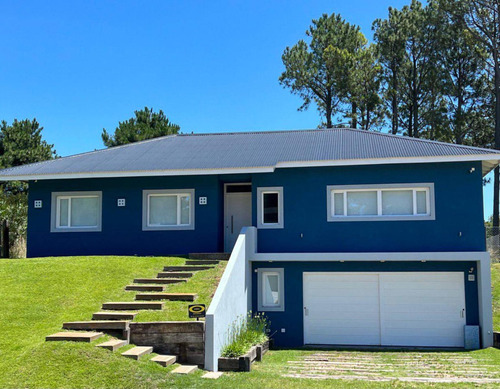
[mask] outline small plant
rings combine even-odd
[[[245,316],[238,317],[232,324],[228,332],[228,336],[226,344],[222,350],[221,357],[238,357],[244,354],[253,346],[264,342],[268,340],[268,336],[267,334],[270,323],[264,314],[257,314],[253,315],[251,311]]]

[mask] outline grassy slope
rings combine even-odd
[[[60,330],[63,321],[89,320],[93,312],[98,311],[102,303],[108,301],[132,301],[136,293],[124,291],[124,287],[136,277],[153,277],[166,265],[177,265],[185,263],[182,258],[126,257],[74,257],[0,261],[0,387],[40,386],[47,387],[62,387],[117,385],[121,382],[127,387],[128,381],[138,383],[131,375],[148,377],[151,371],[156,371],[154,366],[132,363],[124,358],[103,352],[90,345],[77,344],[45,343],[43,337]],[[200,294],[197,302],[208,304],[215,290],[216,282],[223,272],[224,264],[219,264],[216,269],[199,272],[185,285],[168,286],[167,291],[195,291]],[[168,302],[164,311],[140,313],[137,317],[137,321],[162,320],[187,320],[187,302]],[[113,377],[119,369],[120,377]]]
[[[404,383],[370,382],[327,380],[306,380],[283,378],[288,360],[297,359],[311,351],[291,350],[271,351],[266,357],[264,363],[257,363],[251,373],[227,373],[217,381],[200,379],[201,371],[189,376],[179,377],[167,373],[174,367],[163,368],[145,359],[137,362],[94,347],[100,340],[90,344],[44,342],[44,337],[48,334],[58,331],[63,321],[86,319],[106,301],[132,299],[133,293],[123,291],[123,287],[135,277],[152,276],[165,265],[183,263],[182,259],[172,258],[103,257],[99,258],[87,258],[75,257],[0,261],[0,295],[2,299],[0,306],[0,388],[34,387],[38,388],[103,388],[209,387],[272,388],[333,387],[337,388],[364,387],[408,387],[421,385]],[[222,272],[220,268],[197,274],[187,285],[172,287],[168,290],[181,289],[200,292],[200,302],[208,302],[213,289],[213,279],[219,277]],[[164,313],[149,313],[141,314],[140,320],[185,319],[186,304],[176,304]],[[495,265],[493,270],[496,330],[500,325],[500,265]],[[486,359],[496,370],[500,364],[500,350],[477,350],[469,354],[480,360]],[[463,385],[450,384],[439,386],[455,387]]]
[[[492,265],[492,278],[493,300],[493,327],[495,331],[500,331],[500,263],[496,263]]]

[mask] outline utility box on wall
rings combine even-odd
[[[480,348],[479,327],[480,326],[466,325],[464,327],[464,338],[465,336],[464,344],[464,348],[467,350],[476,350]]]

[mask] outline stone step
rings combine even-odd
[[[137,360],[142,356],[149,354],[153,351],[153,347],[145,346],[136,346],[120,354],[123,356]]]
[[[186,279],[178,278],[173,279],[165,278],[136,278],[138,279],[134,279],[134,283],[141,284],[170,284],[186,282],[188,281]]]
[[[113,352],[122,347],[126,345],[127,345],[127,341],[114,339],[102,343],[95,346],[98,347],[103,348],[109,350]]]
[[[181,365],[172,371],[172,373],[177,374],[188,374],[192,373],[198,369],[199,368],[195,365]]]
[[[109,302],[103,304],[102,309],[107,310],[159,310],[163,309],[164,302],[142,302],[134,301],[132,302]]]
[[[90,342],[103,336],[103,332],[59,332],[54,334],[53,334],[46,337],[46,341],[67,341],[86,342]]]
[[[194,271],[198,271],[207,270],[213,268],[213,266],[187,266],[181,265],[179,266],[165,266],[163,270],[165,272],[169,272],[190,271],[188,272]]]
[[[92,319],[95,320],[133,320],[137,314],[137,312],[96,312],[98,313],[94,313]]]
[[[214,265],[219,264],[220,261],[216,260],[187,260],[186,259],[185,264],[189,266],[204,265]]]
[[[170,355],[158,355],[154,357],[150,360],[152,361],[159,364],[164,367],[166,367],[176,362],[177,358],[176,356]]]
[[[174,272],[169,271],[165,272],[162,272],[158,273],[157,277],[160,278],[189,278],[193,276],[193,273],[181,272]]]
[[[154,285],[150,284],[152,285],[127,285],[124,290],[131,291],[153,291],[160,292],[164,291],[165,286],[161,285]]]
[[[204,260],[229,260],[231,254],[229,253],[190,253],[189,255],[189,259]]]
[[[138,300],[160,300],[181,301],[193,301],[199,296],[195,293],[138,293],[135,298]]]
[[[63,329],[76,330],[129,330],[129,321],[121,320],[93,320],[91,321],[83,321],[67,322],[63,323]]]

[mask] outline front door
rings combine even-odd
[[[224,218],[225,226],[225,237],[224,246],[225,252],[231,252],[240,232],[243,227],[252,225],[252,209],[251,184],[225,184],[225,213]]]

